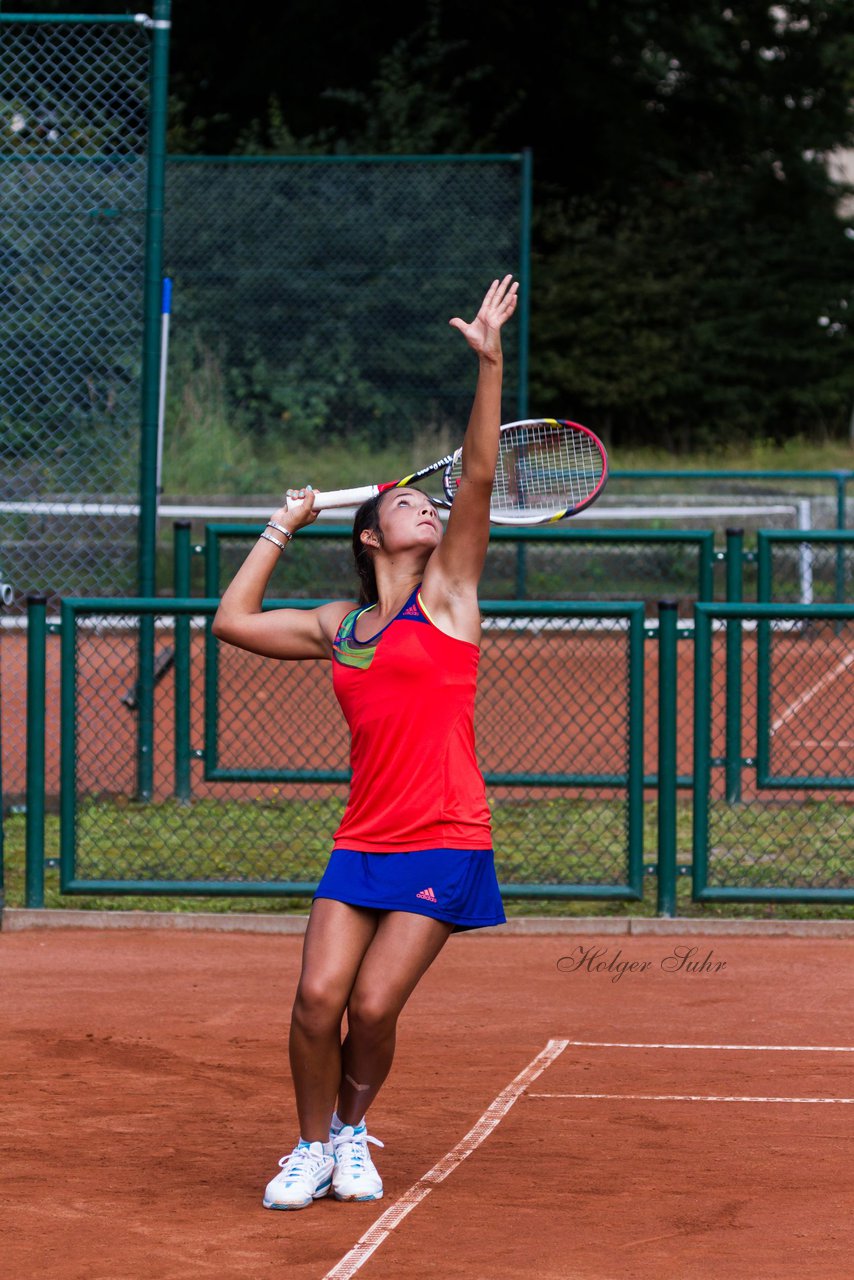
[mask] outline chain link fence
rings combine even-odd
[[[52,24],[0,23],[4,75],[0,87],[0,396],[0,564],[20,610],[27,590],[51,586],[68,593],[133,591],[135,563],[135,519],[112,511],[115,504],[133,502],[138,486],[141,334],[146,192],[149,39],[141,23],[96,21]]]
[[[854,838],[854,778],[851,749],[854,606],[698,605],[692,645],[645,644],[644,606],[496,603],[486,606],[476,730],[492,813],[499,876],[508,899],[599,900],[643,908],[645,873],[657,870],[660,894],[668,865],[692,876],[695,904],[679,894],[681,913],[692,914],[711,902],[832,904],[844,912],[854,900],[850,852]],[[62,890],[76,894],[221,895],[233,901],[287,896],[303,907],[322,871],[347,794],[347,733],[333,694],[328,662],[280,663],[216,642],[207,629],[215,601],[182,599],[164,609],[162,601],[69,603],[63,607],[61,668],[57,635],[44,636],[44,714],[33,726],[33,742],[44,738],[47,790],[61,777]],[[134,701],[138,631],[143,614],[153,619],[158,677],[155,694],[151,801],[136,800],[137,743]],[[675,807],[668,802],[684,774],[693,792]],[[688,731],[677,728],[677,702],[690,711]],[[65,691],[61,721],[56,690],[61,674]],[[669,749],[656,743],[670,719]],[[41,877],[38,850],[33,850],[33,875]]]
[[[162,614],[154,618],[159,675],[156,695],[152,802],[136,804],[136,728],[133,708],[138,630],[142,607],[111,603],[63,607],[63,679],[74,700],[67,697],[61,726],[52,699],[47,698],[47,779],[63,774],[63,866],[66,883],[80,892],[306,893],[322,873],[347,794],[348,742],[346,726],[333,695],[329,662],[281,663],[215,642],[204,624],[213,607],[190,601],[177,620]],[[640,791],[642,748],[633,709],[642,697],[642,606],[553,606],[501,613],[492,608],[486,621],[476,722],[480,761],[488,783],[500,880],[511,894],[561,896],[570,886],[629,898],[637,895],[640,878]],[[54,652],[46,667],[48,685],[58,677]],[[577,702],[578,689],[587,683],[583,705]]]
[[[612,532],[553,527],[538,529],[493,529],[479,595],[486,600],[613,601],[644,600],[650,613],[663,593],[679,597],[688,616],[694,601],[715,599],[715,543],[712,531],[650,531]],[[296,538],[271,585],[277,593],[297,597],[350,599],[356,584],[349,526],[319,521]],[[209,596],[219,596],[237,571],[264,523],[257,524],[209,523],[196,545],[205,551],[197,559],[193,579],[194,589]]]
[[[851,860],[854,837],[854,613],[850,606],[781,606],[702,606],[698,611],[696,662],[696,705],[694,874],[696,888],[708,899],[739,901],[784,899],[787,893],[812,901],[854,900],[854,871]]]
[[[25,723],[22,696],[26,684],[25,599],[31,589],[84,594],[133,593],[136,575],[143,292],[148,151],[150,38],[146,20],[132,18],[25,19],[0,14],[0,300],[0,703],[3,719],[3,795],[11,805],[23,800]]]
[[[822,603],[844,603],[854,601],[854,530],[814,533],[802,538],[798,534],[764,531],[759,534],[757,551],[758,573],[758,601],[763,602]]]
[[[472,293],[495,276],[518,270],[521,249],[522,157],[172,158],[168,163],[164,262],[175,287],[170,372],[173,427],[164,469],[168,486],[201,414],[208,413],[219,430],[227,418],[230,436],[261,440],[273,433],[292,449],[340,440],[367,442],[372,449],[437,436],[449,428],[458,439],[467,419],[472,389],[471,363],[465,344],[448,342],[447,319],[480,298]],[[236,473],[224,457],[220,471],[209,479],[223,493],[276,492],[269,476]],[[505,345],[506,403],[518,403],[520,324],[508,329]]]
[[[230,493],[278,493],[278,482],[251,461],[251,443],[276,432],[294,448],[328,435],[410,440],[416,430],[457,429],[471,393],[471,369],[463,351],[435,341],[436,315],[443,326],[477,281],[517,265],[521,254],[522,166],[519,156],[377,160],[296,162],[173,160],[168,164],[165,254],[176,287],[167,422],[167,464],[178,459],[193,495],[204,482]],[[24,723],[7,712],[25,678],[25,645],[12,639],[30,591],[45,592],[54,610],[62,597],[132,596],[138,579],[142,348],[147,205],[150,46],[145,19],[9,22],[0,17],[4,78],[0,91],[0,335],[0,591],[6,643],[0,671],[6,703],[3,764],[6,797],[21,799]],[[508,344],[508,394],[520,394],[518,334]]]

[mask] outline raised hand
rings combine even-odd
[[[316,521],[320,512],[313,510],[314,498],[314,492],[311,485],[300,488],[290,488],[286,491],[284,505],[274,514],[273,519],[278,520],[283,520],[286,526],[294,532]]]
[[[509,274],[500,281],[496,279],[489,288],[474,320],[468,323],[458,317],[452,318],[448,324],[458,329],[478,356],[488,360],[498,360],[501,354],[500,329],[517,308],[518,283]]]

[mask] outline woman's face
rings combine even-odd
[[[388,553],[422,545],[432,550],[442,538],[443,530],[437,506],[429,497],[417,489],[402,487],[387,491],[379,506],[379,521],[382,534],[382,547]]]

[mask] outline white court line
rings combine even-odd
[[[829,672],[790,704],[784,712],[772,723],[770,732],[772,735],[805,705],[810,701],[829,684],[846,671],[854,662],[854,651],[848,655]]]
[[[788,1103],[793,1104],[818,1103],[854,1104],[854,1098],[824,1097],[741,1096],[687,1095],[606,1094],[602,1093],[531,1093],[527,1097],[542,1099],[583,1099],[673,1101],[755,1103]]]
[[[387,1209],[363,1235],[354,1246],[325,1276],[323,1280],[347,1280],[363,1265],[376,1249],[411,1211],[415,1207],[468,1156],[475,1150],[494,1129],[524,1091],[566,1048],[567,1040],[550,1040],[545,1047],[497,1097],[461,1141]]]
[[[569,1047],[592,1047],[654,1049],[721,1050],[744,1051],[832,1052],[854,1053],[854,1046],[790,1045],[703,1044],[695,1043],[649,1043],[627,1042],[591,1042],[570,1040],[562,1043]]]

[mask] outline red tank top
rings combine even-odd
[[[491,849],[491,827],[484,782],[476,760],[473,716],[479,652],[477,645],[446,635],[428,618],[417,588],[396,617],[367,642],[355,640],[355,624],[366,608],[351,611],[341,623],[333,645],[333,685],[351,732],[351,787],[346,810],[334,838],[334,847],[367,852],[396,852],[445,847],[470,850]]]

